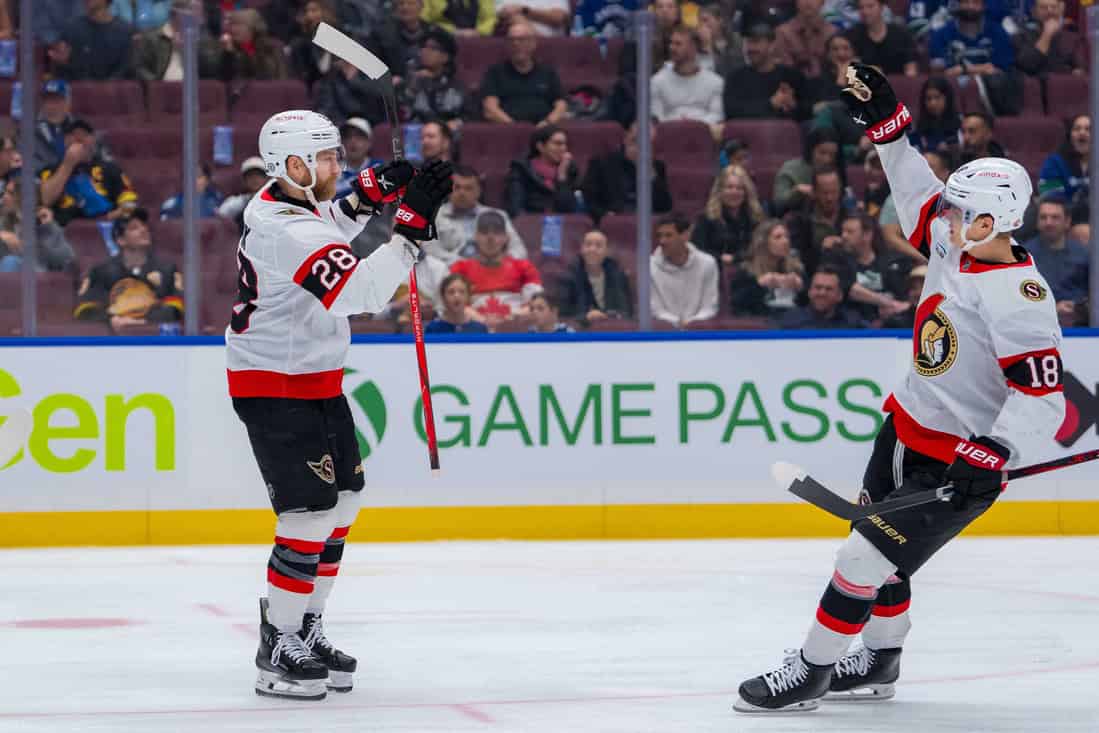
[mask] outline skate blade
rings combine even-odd
[[[256,695],[279,698],[311,700],[324,700],[327,694],[325,679],[309,680],[288,680],[283,678],[278,674],[261,670],[258,674],[255,686]]]
[[[828,692],[823,699],[830,703],[851,703],[862,704],[883,702],[893,698],[895,694],[895,686],[891,684],[875,684],[855,688],[840,692]]]
[[[353,673],[340,671],[329,670],[327,682],[327,689],[332,692],[346,693],[351,691],[353,687]]]
[[[732,708],[737,712],[747,714],[796,714],[814,711],[819,707],[820,702],[820,698],[803,701],[779,708],[766,708],[754,705],[744,700],[739,695]]]

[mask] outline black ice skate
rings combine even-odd
[[[899,677],[901,648],[874,650],[863,647],[843,657],[836,663],[831,685],[825,699],[829,701],[852,702],[878,702],[890,699],[895,695],[895,683]]]
[[[350,692],[353,685],[353,674],[357,668],[357,660],[334,647],[324,634],[322,620],[319,614],[305,613],[302,629],[299,633],[303,640],[305,647],[320,661],[325,665],[328,671],[327,689],[336,692]]]
[[[268,599],[261,599],[260,643],[255,659],[258,672],[255,688],[257,694],[266,696],[297,699],[320,700],[326,698],[326,680],[328,676],[328,668],[311,654],[298,634],[293,632],[281,632],[268,621]]]
[[[783,666],[773,671],[743,682],[739,689],[739,697],[733,706],[736,711],[744,713],[791,713],[812,711],[819,707],[819,700],[827,693],[832,677],[834,665],[816,665],[806,662],[800,650],[788,650]]]

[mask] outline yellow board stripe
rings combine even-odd
[[[846,534],[847,525],[806,504],[676,504],[660,505],[389,507],[363,509],[352,533],[353,540],[382,542],[493,539],[538,540],[834,537]],[[273,537],[274,515],[268,510],[167,510],[145,511],[0,513],[0,547],[33,547],[99,545],[163,545],[269,543]],[[1032,502],[1000,502],[966,532],[970,535],[1058,535],[1099,534],[1099,502]]]

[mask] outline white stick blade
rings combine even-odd
[[[6,419],[0,427],[0,467],[4,466],[22,450],[31,431],[33,424],[33,419],[29,410],[19,409],[7,415]]]
[[[380,59],[357,42],[328,24],[323,22],[318,25],[313,41],[318,46],[353,65],[373,80],[378,80],[390,71]]]
[[[773,479],[780,488],[784,489],[788,489],[793,482],[807,477],[807,472],[799,466],[787,462],[779,461],[772,464],[771,471]]]

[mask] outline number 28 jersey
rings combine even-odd
[[[1042,453],[1063,422],[1065,410],[1060,352],[1061,333],[1051,290],[1025,249],[1014,247],[1017,262],[992,264],[978,260],[950,243],[948,222],[933,215],[944,187],[931,171],[924,158],[903,139],[877,147],[894,196],[902,228],[910,243],[928,258],[928,271],[915,316],[910,368],[904,380],[887,399],[884,409],[893,415],[898,437],[906,447],[950,464],[960,437],[989,436],[1011,449],[1010,467],[1045,459]]]
[[[416,248],[400,234],[360,261],[347,243],[361,232],[367,217],[358,217],[345,201],[326,201],[313,208],[305,201],[286,197],[272,180],[250,202],[244,212],[244,233],[237,248],[238,296],[226,334],[229,392],[232,397],[273,397],[311,399],[335,397],[342,393],[342,374],[350,342],[348,316],[364,312],[377,313],[384,307],[414,265]]]

